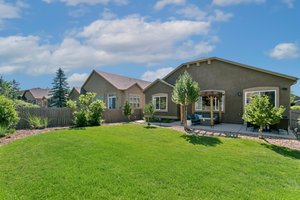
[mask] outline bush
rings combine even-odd
[[[94,126],[99,125],[101,124],[102,116],[102,114],[104,110],[106,107],[104,102],[100,100],[96,100],[89,105],[88,114],[88,125]]]
[[[148,126],[150,126],[150,119],[152,119],[155,111],[154,108],[153,104],[151,103],[149,103],[145,105],[144,108],[144,115],[146,119],[147,123],[148,121]]]
[[[39,108],[40,106],[30,103],[26,102],[22,100],[15,100],[14,103],[16,108]]]
[[[11,100],[3,96],[0,96],[0,125],[6,127],[8,131],[11,131],[15,129],[19,120],[18,114],[15,107],[14,106],[14,102]]]
[[[7,133],[8,132],[7,127],[0,125],[0,138],[5,136]]]
[[[104,102],[100,100],[95,100],[96,93],[90,93],[90,92],[85,95],[80,95],[78,102],[72,101],[68,101],[67,104],[68,107],[74,109],[72,110],[76,110],[74,113],[74,122],[75,126],[79,127],[90,126],[96,126],[101,124],[102,120],[102,114],[106,107]]]
[[[130,120],[130,116],[133,114],[134,110],[132,108],[131,104],[127,101],[126,100],[123,107],[123,111],[122,109],[123,113],[123,115],[127,117],[128,119],[129,122]]]
[[[48,118],[44,118],[35,116],[29,116],[28,118],[28,122],[31,129],[43,129],[47,127],[48,125]]]
[[[300,106],[298,106],[294,105],[296,106],[291,106],[291,110],[299,110],[300,112]]]

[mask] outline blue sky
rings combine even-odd
[[[34,87],[50,87],[54,74],[58,67],[62,67],[66,72],[70,86],[80,86],[92,69],[96,69],[148,80],[152,80],[161,77],[182,63],[197,58],[215,56],[293,76],[300,77],[300,6],[299,1],[293,0],[152,0],[145,1],[131,0],[42,0],[38,1],[20,0],[16,1],[0,0],[0,74],[9,80],[14,79],[21,83],[22,89]],[[300,82],[291,89],[300,96]]]

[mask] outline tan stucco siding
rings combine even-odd
[[[166,94],[168,95],[168,99],[167,106],[168,108],[167,112],[161,112],[157,111],[155,112],[155,116],[162,116],[174,118],[178,118],[179,116],[178,106],[171,100],[173,88],[165,84],[160,82],[157,82],[154,84],[144,92],[145,94],[145,102],[148,103],[152,102],[152,99],[153,95],[160,94]]]
[[[24,96],[26,101],[29,102],[34,102],[36,100],[33,96],[28,90],[27,92],[25,92]]]
[[[103,97],[103,99],[106,105],[108,105],[108,95],[111,94],[115,94],[117,98],[116,101],[116,109],[120,109],[122,106],[122,92],[120,91],[107,81],[99,75],[95,73],[93,73],[87,81],[83,87],[83,90],[87,92],[93,92],[97,94],[99,96]]]
[[[225,90],[225,105],[224,122],[242,123],[243,105],[243,92],[245,89],[259,87],[277,87],[279,92],[279,104],[286,107],[285,117],[289,117],[289,110],[290,88],[294,81],[276,76],[245,68],[237,66],[227,63],[214,60],[210,64],[203,62],[198,66],[194,64],[180,68],[168,77],[166,81],[174,85],[180,74],[182,74],[186,70],[189,72],[193,79],[199,83],[201,90]]]
[[[70,94],[69,95],[69,99],[72,100],[76,100],[74,101],[78,100],[78,99],[80,95],[76,90],[72,90]]]
[[[123,104],[127,99],[129,101],[130,94],[131,95],[136,95],[140,96],[140,108],[142,109],[144,108],[145,100],[145,96],[142,89],[137,85],[136,84],[126,90],[124,93],[124,98],[122,99],[126,99],[123,101]]]

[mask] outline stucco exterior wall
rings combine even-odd
[[[243,98],[244,91],[250,88],[261,87],[268,87],[277,88],[278,94],[278,104],[283,105],[286,109],[284,114],[284,118],[289,118],[290,88],[294,81],[285,78],[242,67],[217,60],[212,60],[210,64],[207,62],[196,63],[181,67],[164,80],[173,85],[174,85],[180,74],[187,70],[194,80],[198,82],[201,90],[221,90],[225,91],[225,111],[223,114],[223,122],[232,123],[243,123],[242,117],[244,106],[244,96]],[[164,87],[160,84],[153,86],[146,91],[146,101],[150,101],[153,94],[161,92],[166,92],[170,93],[171,88],[167,86]],[[170,106],[168,111],[165,115],[172,115],[176,114],[178,109],[177,106]],[[191,106],[189,109],[189,113],[191,113]]]
[[[145,102],[148,103],[152,102],[152,96],[158,94],[167,94],[168,96],[168,103],[167,108],[168,106],[167,112],[160,111],[156,111],[154,115],[157,117],[174,118],[176,118],[176,120],[179,116],[179,107],[171,100],[173,88],[161,82],[157,82],[144,92],[145,94]]]

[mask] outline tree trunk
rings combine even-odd
[[[185,104],[183,107],[183,124],[184,128],[187,128],[187,107]]]
[[[259,129],[259,138],[262,139],[263,139],[263,135],[262,134],[263,130],[263,126],[261,125]]]

